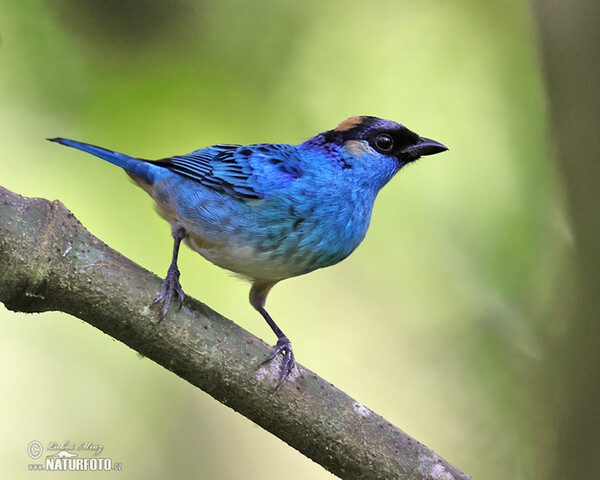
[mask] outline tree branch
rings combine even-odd
[[[168,369],[258,424],[341,478],[414,479],[466,479],[470,478],[427,448],[337,388],[300,365],[278,389],[274,390],[281,364],[279,358],[264,367],[259,364],[269,353],[271,348],[259,339],[191,297],[186,297],[182,310],[171,309],[164,321],[156,324],[157,312],[149,307],[161,283],[159,278],[126,258],[89,233],[59,201],[22,197],[0,187],[0,298],[8,309],[25,312],[63,311],[82,319]]]

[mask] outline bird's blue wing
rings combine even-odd
[[[236,198],[257,199],[267,198],[276,191],[285,187],[302,176],[301,161],[301,156],[296,146],[283,144],[259,144],[246,146],[232,145],[217,145],[197,150],[188,154],[159,160],[152,162],[185,177],[196,181],[203,185],[228,194]]]

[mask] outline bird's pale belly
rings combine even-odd
[[[198,235],[189,232],[185,240],[189,247],[211,262],[221,267],[246,277],[256,279],[276,281],[310,272],[325,265],[320,265],[319,257],[309,252],[289,251],[284,248],[266,249],[249,245],[243,245],[231,242],[213,243]]]

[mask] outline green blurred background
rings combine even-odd
[[[107,163],[44,141],[46,137],[65,136],[147,158],[160,158],[217,143],[300,142],[356,113],[394,119],[449,146],[450,152],[425,159],[401,172],[379,195],[366,242],[345,263],[279,284],[269,298],[270,311],[294,343],[297,359],[477,479],[544,479],[547,449],[554,442],[538,388],[548,340],[566,329],[564,317],[548,321],[562,277],[569,268],[573,235],[548,137],[549,123],[532,11],[526,1],[352,1],[80,0],[0,1],[0,184],[23,195],[60,199],[93,234],[138,263],[163,276],[171,257],[170,229],[153,210],[151,200],[118,169]],[[29,441],[94,442],[104,445],[103,455],[123,463],[125,472],[79,475],[83,477],[259,479],[325,479],[333,476],[260,428],[162,368],[86,324],[64,314],[22,315],[0,308],[0,374],[4,391],[0,398],[0,472],[5,479],[55,475],[27,472]],[[247,301],[248,286],[185,249],[180,260],[184,290],[272,344],[273,334]]]

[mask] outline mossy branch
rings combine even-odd
[[[261,426],[341,478],[398,479],[466,479],[470,478],[396,427],[312,372],[299,365],[278,389],[274,390],[281,364],[279,358],[264,367],[259,363],[270,353],[270,346],[193,298],[186,297],[182,310],[171,309],[164,321],[157,323],[157,311],[149,306],[162,283],[159,278],[120,254],[89,233],[62,203],[38,198],[25,198],[0,187],[0,299],[9,310],[25,312],[63,311],[81,319],[117,339],[196,386]]]

